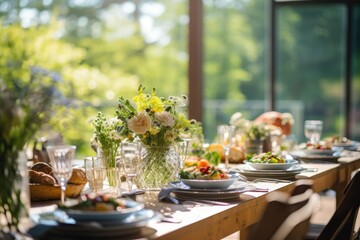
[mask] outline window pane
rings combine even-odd
[[[205,133],[205,137],[208,141],[212,141],[216,134],[216,127],[218,124],[229,123],[230,116],[235,112],[241,112],[249,119],[253,119],[264,112],[265,104],[265,68],[266,27],[265,23],[268,15],[266,1],[260,0],[230,0],[224,1],[221,0],[217,1],[204,1],[204,49],[205,53],[204,62],[204,97],[203,118]]]
[[[354,9],[353,28],[353,53],[352,65],[353,69],[352,80],[352,102],[351,100],[352,105],[351,116],[352,116],[351,123],[351,127],[352,131],[350,133],[350,139],[360,140],[360,123],[359,125],[360,114],[360,58],[360,6],[356,6]]]
[[[91,121],[99,110],[108,116],[114,116],[117,106],[117,101],[120,96],[132,99],[140,83],[144,85],[149,93],[154,86],[160,96],[188,94],[187,65],[188,60],[187,47],[188,13],[188,0],[126,1],[107,1],[103,0],[87,1],[22,1],[2,0],[0,4],[0,24],[7,24],[20,23],[20,31],[26,34],[31,31],[23,30],[34,27],[33,31],[39,31],[34,35],[40,37],[33,46],[38,48],[33,55],[39,66],[52,72],[56,72],[71,90],[62,93],[76,104],[74,109],[68,104],[66,110],[72,111],[59,117],[55,121],[64,136],[66,142],[77,145],[77,155],[94,154],[90,147],[90,140],[93,134],[93,127]],[[47,30],[47,34],[43,34],[42,28]],[[35,42],[34,37],[28,40]]]
[[[342,135],[344,128],[344,86],[345,82],[344,75],[345,51],[345,6],[332,4],[319,6],[315,5],[297,6],[282,6],[277,8],[277,34],[276,45],[277,49],[276,56],[276,106],[279,111],[291,112],[294,116],[295,120],[294,132],[300,141],[304,141],[303,126],[304,120],[311,119],[318,119],[324,121],[323,137],[330,136],[335,134]]]

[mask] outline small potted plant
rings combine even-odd
[[[263,145],[267,135],[266,125],[262,123],[257,122],[248,120],[239,112],[233,114],[230,120],[230,124],[236,127],[236,134],[239,139],[240,144],[245,145],[246,149],[247,149],[247,153],[261,153],[263,150]]]

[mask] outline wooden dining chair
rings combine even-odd
[[[310,225],[309,231],[306,236],[306,239],[329,240],[335,239],[348,240],[354,239],[357,235],[359,239],[359,229],[354,229],[357,216],[360,205],[360,171],[357,171],[354,175],[351,180],[346,187],[344,191],[344,196],[334,213],[329,222],[325,226],[321,225]]]
[[[317,194],[314,194],[312,189],[310,188],[299,194],[293,196],[280,192],[275,192],[269,195],[267,199],[268,200],[268,204],[264,212],[260,221],[256,225],[250,234],[248,239],[255,240],[265,239],[280,240],[290,239],[293,240],[299,240],[303,238],[307,232],[310,219],[313,213],[315,208],[318,204],[319,198]]]
[[[295,187],[291,193],[291,196],[295,196],[301,194],[302,194],[309,189],[312,189],[313,181],[314,180],[308,179],[300,179],[295,182]]]

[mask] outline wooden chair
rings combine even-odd
[[[307,189],[303,188],[302,194],[299,189],[299,193],[293,196],[280,192],[275,192],[269,195],[267,199],[268,200],[268,204],[260,221],[256,225],[249,237],[250,240],[265,239],[279,240],[288,239],[295,240],[303,238],[307,232],[310,219],[319,201],[318,195],[313,193],[311,188]]]
[[[359,229],[354,229],[356,219],[360,204],[360,171],[356,171],[353,177],[345,189],[343,198],[329,222],[325,226],[321,225],[310,225],[310,229],[307,235],[306,234],[306,239],[329,240],[333,239],[346,240],[354,239],[354,235],[359,235]]]

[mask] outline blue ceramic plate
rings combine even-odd
[[[124,199],[124,205],[127,206],[123,209],[115,211],[93,211],[73,210],[69,209],[63,210],[69,217],[77,221],[118,221],[124,219],[132,214],[136,213],[144,208],[144,204],[135,201],[129,200]]]

